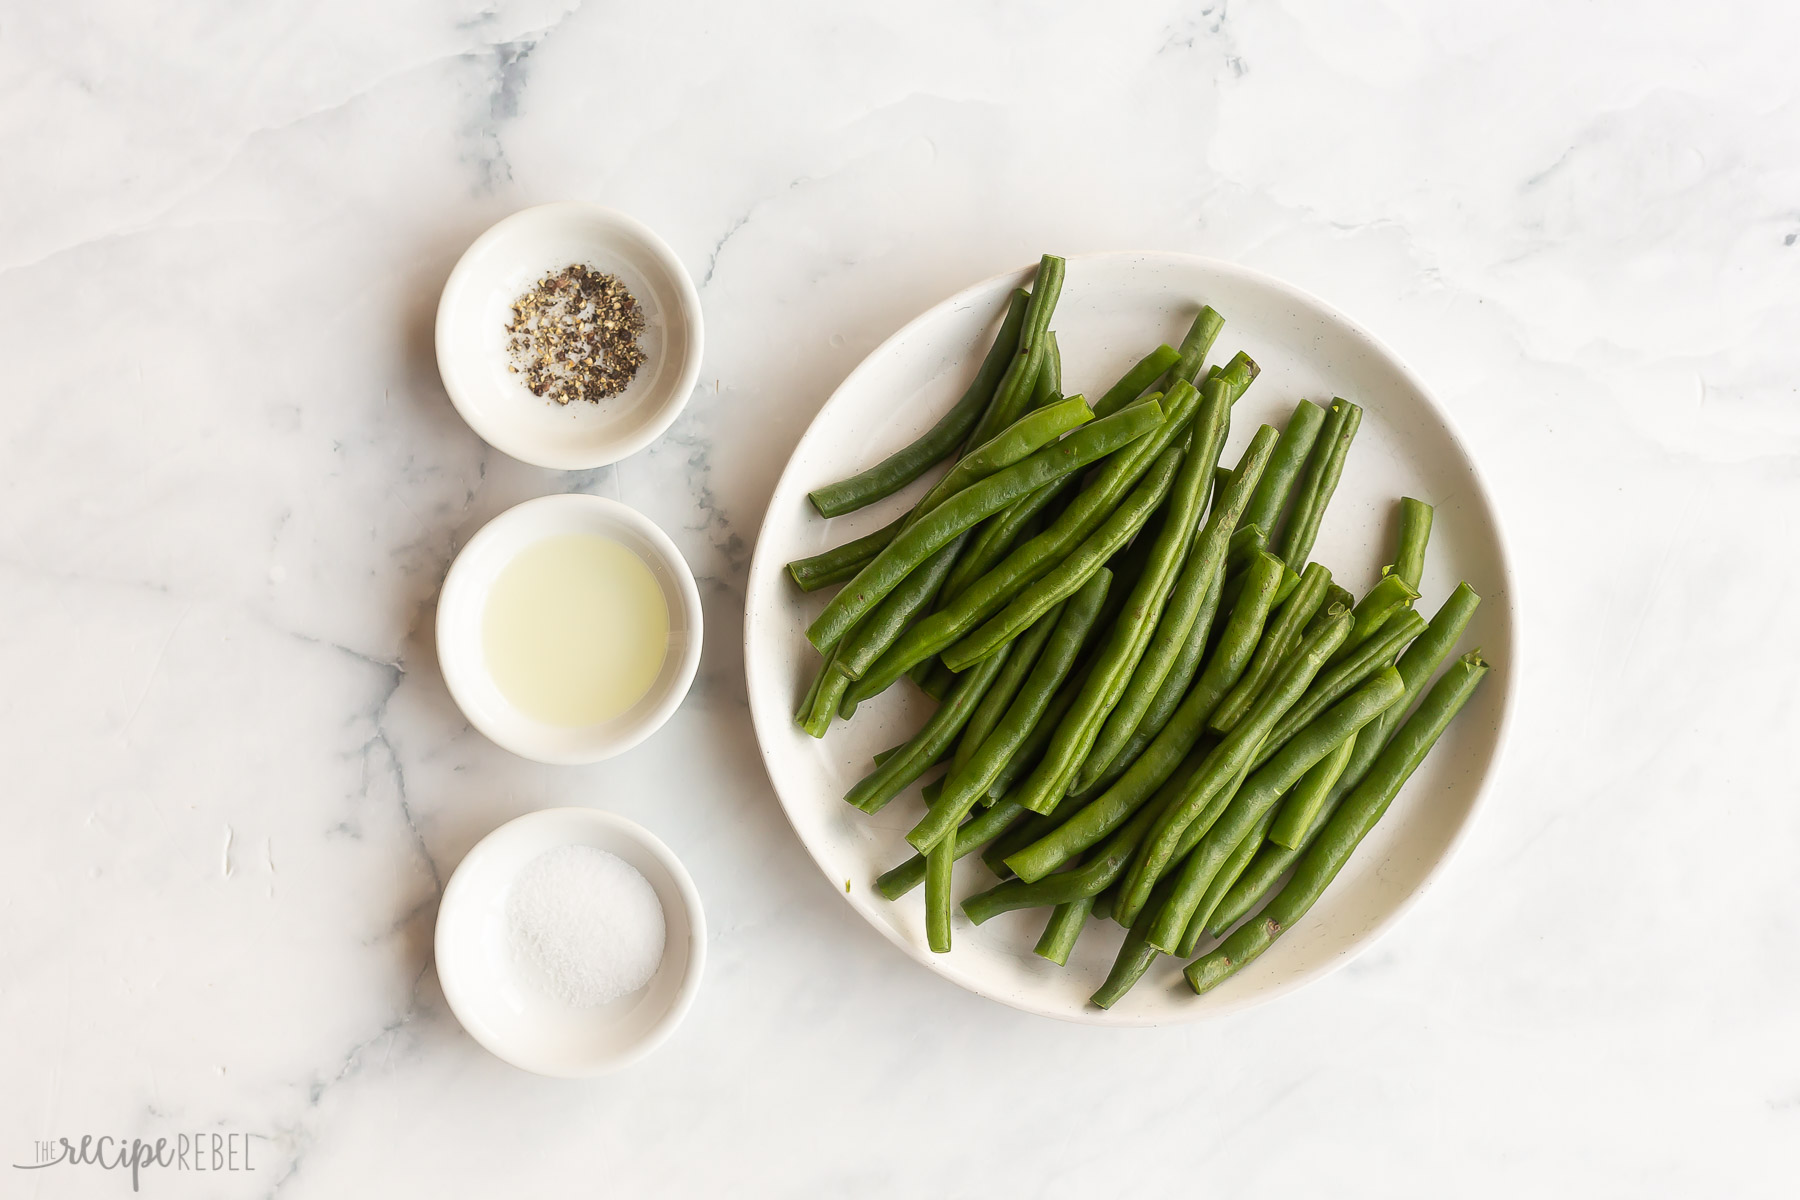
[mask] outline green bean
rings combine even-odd
[[[1095,901],[1095,897],[1084,897],[1055,906],[1044,931],[1034,949],[1034,953],[1059,965],[1066,965],[1069,956],[1092,911]]]
[[[1226,574],[1222,586],[1220,608],[1226,611],[1233,609],[1241,598],[1246,577],[1245,571]],[[1271,610],[1278,609],[1298,585],[1300,577],[1284,564],[1282,572],[1275,582],[1271,600]]]
[[[1463,581],[1452,593],[1428,623],[1426,628],[1401,656],[1396,665],[1406,686],[1408,704],[1416,697],[1459,639],[1480,602],[1480,598],[1467,583]]]
[[[1153,807],[1146,807],[1120,828],[1078,867],[1029,882],[1018,879],[1004,882],[964,900],[962,906],[965,916],[978,925],[999,914],[1022,908],[1056,905],[1097,895],[1118,878],[1158,811]]]
[[[1209,306],[1203,306],[1193,321],[1179,348],[1180,354],[1177,362],[1171,370],[1170,385],[1178,381],[1185,381],[1199,386],[1202,363],[1224,324],[1222,316]],[[1232,399],[1241,394],[1241,389]],[[1246,362],[1248,357],[1240,355]]]
[[[1205,751],[1196,747],[1167,761],[1177,745],[1172,739],[1146,753],[1144,765],[1126,776],[1102,795],[1072,811],[1073,806],[1062,806],[1055,815],[1056,825],[1018,826],[1003,849],[998,842],[989,851],[1023,882],[1036,883],[1097,844],[1122,836],[1120,831],[1135,823],[1155,819],[1146,814],[1161,812],[1179,795],[1205,758]]]
[[[1220,789],[1247,766],[1273,726],[1304,691],[1332,651],[1340,644],[1351,622],[1347,612],[1331,622],[1302,645],[1241,721],[1215,746],[1182,797],[1164,813],[1134,860],[1116,908],[1121,920],[1134,920],[1156,881],[1168,867],[1182,834]]]
[[[1067,711],[1085,681],[1091,662],[1079,665],[1056,690],[1048,706],[1004,765],[979,801],[983,804],[991,804],[1011,792],[1014,786],[1036,763],[1041,756],[1056,724]]]
[[[1024,816],[1015,824],[1009,827],[1004,836],[995,839],[982,852],[983,863],[1002,881],[1009,879],[1010,873],[1003,861],[1006,854],[1041,835],[1063,818],[1066,814],[1061,813],[1045,816],[1028,812],[1019,807]],[[1014,803],[1009,800],[996,801],[996,807],[1001,803]]]
[[[947,953],[951,947],[952,871],[955,859],[955,838],[945,838],[926,855],[927,867],[925,897],[926,927],[928,948],[935,953]]]
[[[945,662],[958,670],[1022,627],[1033,611],[1077,586],[1087,570],[1116,551],[1117,542],[1130,537],[1134,529],[1120,514],[1133,510],[1140,500],[1148,502],[1151,511],[1160,503],[1160,496],[1150,495],[1141,484],[1128,501],[1106,519],[1100,528],[1070,556],[1009,601],[1008,607],[944,652]],[[1217,378],[1232,401],[1254,377],[1257,368],[1251,360],[1239,354]],[[1179,389],[1169,398],[1174,411],[1184,410],[1193,393],[1187,389]],[[1156,472],[1146,474],[1146,480],[1159,475],[1168,461],[1159,456]],[[915,626],[915,631],[931,623],[931,617]],[[1003,563],[991,576],[1004,571],[1008,565]],[[1142,523],[1135,511],[1131,519]],[[980,590],[972,586],[969,596]]]
[[[1121,971],[1120,966],[1128,961],[1123,952],[1109,981],[1115,999],[1131,987],[1159,952],[1148,946],[1147,937],[1152,919],[1170,894],[1175,881],[1172,876],[1161,879],[1151,893],[1150,900],[1139,912],[1129,927],[1137,936],[1127,938],[1128,945],[1135,947],[1134,954],[1142,956],[1126,971]],[[1173,861],[1179,865],[1201,840],[1200,825],[1211,822],[1209,816],[1189,828],[1184,834]],[[1244,772],[1240,771],[1208,806],[1214,816],[1228,804],[1244,781]],[[1104,891],[1096,901],[1097,906],[1104,900],[1109,916],[1118,916],[1113,910],[1118,903],[1121,886],[1116,884]]]
[[[1129,926],[1114,963],[1101,987],[1090,998],[1090,1003],[1103,1009],[1110,1009],[1136,984],[1160,956],[1160,952],[1148,943],[1147,934],[1148,919],[1140,918]]]
[[[1241,671],[1267,612],[1267,600],[1281,563],[1271,556],[1253,568],[1272,582],[1246,592],[1246,599],[1229,618],[1219,647],[1198,681],[1160,733],[1116,783],[1083,807],[1067,825],[1009,857],[1006,864],[1024,880],[1037,880],[1111,833],[1175,775],[1197,743],[1213,706],[1234,679],[1233,669]]]
[[[1356,597],[1334,582],[1329,582],[1326,587],[1323,599],[1302,633],[1302,640],[1335,616],[1334,607],[1341,608],[1345,611],[1353,610]]]
[[[1324,805],[1328,793],[1342,775],[1356,746],[1360,731],[1340,745],[1308,771],[1282,801],[1267,832],[1268,839],[1278,845],[1290,849],[1299,849],[1301,841]],[[1203,926],[1211,913],[1200,919]]]
[[[1311,847],[1302,856],[1291,879],[1254,919],[1234,932],[1220,947],[1189,965],[1184,974],[1197,994],[1205,993],[1267,950],[1279,936],[1302,918],[1334,879],[1490,669],[1475,650],[1450,667],[1381,752],[1366,777],[1346,796]]]
[[[1283,577],[1276,594],[1275,601],[1277,606],[1284,604],[1301,582],[1301,576],[1290,567],[1284,565]]]
[[[1082,397],[1074,396],[1023,414],[1014,422],[964,453],[951,468],[918,503],[907,517],[908,527],[950,498],[997,471],[1018,462],[1067,433],[1091,421],[1094,417]]]
[[[788,565],[789,575],[803,592],[812,592],[846,581],[854,576],[873,556],[877,546],[866,554],[846,555],[823,562],[815,567],[806,559],[792,561]]]
[[[1277,846],[1264,847],[1229,893],[1208,928],[1215,937],[1250,911],[1318,833],[1344,794],[1361,781],[1428,680],[1457,643],[1479,603],[1479,597],[1466,582],[1459,585],[1431,619],[1424,633],[1409,645],[1396,664],[1406,690],[1404,697],[1358,736],[1357,747],[1297,850],[1290,850]]]
[[[1078,711],[1084,698],[1077,695],[1076,702],[1052,736],[1042,756],[1031,772],[1013,793],[1029,811],[1045,814],[1054,812],[1073,784],[1080,760],[1076,743],[1081,740],[1088,726],[1070,724],[1071,716],[1078,721],[1084,714]]]
[[[872,761],[875,766],[880,766],[891,760],[894,756],[908,748],[908,743],[904,742],[872,755]],[[942,754],[930,765],[934,766],[950,760],[950,754]]]
[[[1207,923],[1229,889],[1241,875],[1263,843],[1276,814],[1274,809],[1266,813],[1230,853],[1201,900],[1175,953],[1180,957],[1192,957],[1204,935]]]
[[[1192,683],[1204,654],[1218,600],[1223,571],[1214,567],[1205,581],[1208,564],[1192,550],[1131,682],[1108,717],[1077,778],[1075,798],[1091,797],[1123,775],[1169,720]]]
[[[1480,598],[1466,582],[1460,583],[1418,636],[1409,644],[1396,663],[1406,690],[1402,701],[1383,715],[1360,740],[1368,745],[1352,757],[1328,804],[1335,805],[1337,798],[1358,784],[1392,736],[1405,713],[1455,646],[1480,602]]]
[[[1014,597],[1003,610],[940,654],[952,670],[963,670],[1008,642],[1052,605],[1077,591],[1145,522],[1167,494],[1182,460],[1182,449],[1173,446],[1166,449],[1130,496],[1070,555]]]
[[[844,718],[850,716],[859,701],[844,697],[849,682],[865,672],[923,609],[932,605],[969,534],[965,532],[911,573],[836,649],[835,664],[845,681],[829,681],[826,695],[804,725],[813,736],[821,738],[829,725],[830,709],[841,707]],[[965,455],[899,525],[904,528],[974,482],[1021,459],[1062,434],[1092,419],[1084,404],[1074,399],[1026,416]]]
[[[833,647],[859,618],[889,593],[912,569],[957,535],[1052,480],[1078,470],[1137,439],[1163,423],[1163,411],[1153,402],[1145,402],[1090,424],[962,490],[908,527],[835,596],[807,630],[808,639],[823,652]]]
[[[847,681],[860,676],[921,612],[932,604],[971,534],[965,531],[934,553],[901,581],[838,645],[835,652],[835,668],[844,674]]]
[[[933,699],[943,701],[955,687],[959,677],[940,661],[932,660],[923,680],[919,683],[920,689]],[[855,700],[853,683],[851,695],[846,697],[846,704],[851,703]]]
[[[1090,916],[1094,921],[1106,921],[1111,919],[1113,892],[1110,888],[1104,890],[1098,895],[1093,898],[1093,905]]]
[[[823,684],[830,674],[831,661],[828,656],[819,666],[794,714],[794,722],[803,727],[811,720],[811,715]]]
[[[1220,637],[1194,688],[1207,697],[1206,705],[1209,719],[1218,704],[1241,679],[1262,639],[1270,614],[1274,611],[1284,566],[1276,556],[1261,552],[1246,569],[1244,585],[1230,613]]]
[[[1301,400],[1281,435],[1268,468],[1244,517],[1245,524],[1260,526],[1274,536],[1302,468],[1318,436],[1326,415],[1323,408],[1307,400]]]
[[[1021,820],[1009,827],[1004,835],[996,838],[982,851],[983,863],[998,877],[1004,880],[1010,873],[1004,864],[1004,858],[1019,847],[1033,841],[1060,826],[1067,818],[1068,814],[1060,812],[1048,816],[1026,812]],[[1009,797],[1003,797],[995,801],[995,806],[1017,804]]]
[[[927,770],[951,744],[1003,667],[1007,654],[1001,653],[959,679],[955,689],[907,744],[908,748],[895,755],[855,785],[845,797],[846,801],[866,812],[877,812]]]
[[[941,592],[944,602],[949,602],[1006,556],[1020,539],[1032,537],[1041,531],[1042,519],[1053,502],[1080,484],[1081,476],[1070,474],[1042,487],[979,527],[974,540],[958,561]]]
[[[1110,784],[1125,773],[1169,722],[1188,693],[1203,660],[1216,614],[1223,573],[1215,571],[1184,641],[1177,651],[1158,689],[1140,717],[1137,725],[1106,770],[1088,790],[1095,792]],[[1160,650],[1154,642],[1145,659]],[[1158,639],[1163,635],[1159,626]]]
[[[1245,569],[1227,574],[1223,582],[1220,602],[1222,610],[1229,612],[1233,610],[1241,597],[1246,577]]]
[[[1359,427],[1362,411],[1358,406],[1342,399],[1335,399],[1312,450],[1281,541],[1281,558],[1297,570],[1309,558],[1326,508],[1336,488],[1349,447]]]
[[[951,764],[952,773],[962,768],[991,733],[1008,710],[1033,669],[1060,616],[1060,609],[1052,609],[1018,639],[1006,665],[962,731]]]
[[[1161,952],[1149,944],[1148,935],[1153,914],[1159,910],[1173,886],[1173,879],[1163,879],[1152,892],[1150,900],[1131,923],[1114,964],[1101,988],[1091,997],[1091,1001],[1101,1008],[1110,1008],[1139,981]],[[1177,856],[1177,862],[1191,850],[1198,839],[1186,837]],[[1104,892],[1101,898],[1109,902],[1109,910],[1117,900],[1117,887]],[[1240,773],[1228,790],[1235,792],[1243,777]]]
[[[1229,888],[1206,924],[1205,933],[1210,937],[1220,937],[1267,895],[1269,891],[1299,856],[1300,849],[1290,849],[1267,842],[1254,854],[1249,864]],[[1307,836],[1312,837],[1329,816],[1329,797],[1327,809],[1322,810],[1313,831]]]
[[[991,841],[1022,815],[1024,811],[1020,806],[1010,805],[1003,801],[976,815],[958,830],[955,842],[955,856],[959,859],[979,849]],[[924,881],[927,866],[925,856],[916,854],[879,876],[875,883],[877,888],[886,899],[896,900]]]
[[[1353,623],[1352,632],[1338,652],[1340,659],[1348,656],[1384,626],[1395,613],[1410,606],[1420,593],[1397,574],[1388,574],[1377,582],[1352,609]]]
[[[1272,428],[1261,427],[1242,456],[1233,486],[1218,501],[1202,529],[1192,538],[1193,561],[1183,566],[1179,580],[1162,586],[1165,593],[1173,589],[1173,598],[1159,609],[1146,612],[1147,626],[1137,634],[1136,655],[1130,680],[1122,681],[1122,696],[1112,707],[1076,779],[1077,791],[1085,791],[1098,783],[1136,727],[1156,693],[1214,576],[1221,574],[1241,514],[1267,461],[1275,438]],[[1208,447],[1208,459],[1215,458],[1230,419],[1230,402],[1216,382],[1208,385],[1208,405],[1215,405],[1216,435]],[[1194,472],[1194,507],[1196,515],[1203,505],[1214,462],[1199,461],[1188,464]],[[1158,628],[1165,617],[1174,623],[1165,637]],[[1163,638],[1154,657],[1147,654],[1152,640]],[[1137,669],[1148,660],[1149,666],[1140,674]]]
[[[1409,643],[1423,632],[1427,624],[1422,615],[1409,610],[1398,615],[1348,657],[1335,664],[1329,663],[1306,693],[1282,719],[1271,733],[1263,753],[1265,758],[1327,707],[1371,675],[1396,659]]]
[[[1060,763],[1056,781],[1076,780],[1102,726],[1128,686],[1147,647],[1195,534],[1204,509],[1213,469],[1228,425],[1231,403],[1225,385],[1216,380],[1207,384],[1207,394],[1196,417],[1192,444],[1170,494],[1163,525],[1147,550],[1145,567],[1123,607],[1121,618],[1108,631],[1085,689],[1058,728],[1045,754],[1045,764]],[[1019,799],[1031,811],[1050,812],[1062,801],[1068,786],[1046,787],[1039,782],[1048,774],[1042,764],[1022,788]],[[1220,555],[1229,536],[1228,530],[1213,539]],[[1224,520],[1235,519],[1235,513],[1221,514]],[[1192,386],[1178,381],[1176,389]]]
[[[1340,604],[1347,609],[1353,609],[1355,604],[1355,598],[1353,594],[1335,582],[1328,586],[1325,600],[1321,607],[1319,616],[1314,619],[1322,619],[1324,613],[1328,612],[1332,606]]]
[[[978,444],[1019,418],[1025,408],[1047,352],[1049,322],[1059,296],[1064,276],[1065,262],[1059,257],[1046,254],[1041,258],[1034,281],[1017,350],[995,390],[993,399],[970,435],[970,444]]]
[[[1005,560],[958,594],[954,602],[914,625],[850,691],[853,701],[878,693],[917,662],[945,649],[1054,567],[1112,515],[1126,493],[1136,485],[1188,424],[1198,404],[1199,392],[1184,393],[1187,403],[1170,405],[1166,421],[1129,450],[1108,461],[1048,530],[1011,552]],[[1217,376],[1231,389],[1234,401],[1253,381],[1260,369],[1247,355],[1237,354]],[[1095,422],[1095,427],[1150,402],[1145,400]]]
[[[1319,563],[1308,563],[1298,586],[1283,604],[1260,641],[1250,663],[1238,681],[1214,709],[1208,725],[1217,732],[1226,734],[1245,714],[1299,642],[1307,625],[1319,610],[1331,578],[1329,570]]]
[[[1226,859],[1287,791],[1319,761],[1399,699],[1404,690],[1397,670],[1387,668],[1307,726],[1246,780],[1182,864],[1172,891],[1153,921],[1148,942],[1167,953],[1176,952],[1196,910]]]
[[[1252,523],[1241,526],[1234,531],[1227,551],[1224,568],[1227,574],[1234,574],[1246,566],[1257,553],[1269,551],[1267,535],[1261,527]]]
[[[1172,406],[1165,421],[1136,444],[1109,459],[1047,530],[1014,549],[1003,561],[960,591],[952,602],[914,625],[864,676],[849,694],[859,700],[879,692],[917,663],[945,649],[1062,560],[1109,517],[1192,416],[1192,410]],[[1147,399],[1093,423],[1082,434],[1152,402]]]
[[[800,715],[797,719],[802,729],[814,738],[822,738],[828,730],[831,719],[836,714],[850,682],[849,677],[839,668],[835,650],[823,662]]]
[[[1028,410],[1037,410],[1057,402],[1062,394],[1060,349],[1054,331],[1045,331],[1045,355],[1032,387]]]
[[[1112,968],[1102,985],[1090,998],[1090,1003],[1103,1009],[1110,1009],[1130,988],[1136,984],[1154,963],[1160,953],[1148,945],[1144,937],[1134,926],[1126,934]]]
[[[1111,583],[1111,573],[1102,568],[1078,593],[1063,605],[1059,616],[1049,612],[1034,626],[1049,630],[1043,649],[1017,693],[970,754],[953,762],[945,792],[907,836],[916,849],[927,849],[958,824],[981,796],[985,795],[1043,717],[1063,683],[1089,633]]]
[[[1099,618],[1100,630],[1108,629],[1117,620],[1143,572],[1152,545],[1160,533],[1166,514],[1166,504],[1154,510],[1127,544],[1114,552],[1106,561],[1106,567],[1113,572],[1114,580]],[[1183,462],[1187,452],[1182,448]]]
[[[1124,376],[1101,396],[1093,407],[1097,416],[1109,415],[1136,400],[1180,358],[1179,351],[1164,343],[1152,351],[1126,372]]]
[[[1200,372],[1197,367],[1188,371],[1180,360],[1177,364],[1174,377],[1188,381],[1203,392],[1206,384],[1216,379],[1226,385],[1231,403],[1235,405],[1260,372],[1260,366],[1246,353],[1239,351],[1222,367],[1209,367]],[[1192,340],[1205,315],[1204,309],[1182,345],[1184,359],[1195,350]],[[1209,340],[1206,345],[1198,345],[1196,363],[1204,357],[1211,344]]]
[[[1226,565],[1226,581],[1223,592],[1219,593],[1219,606],[1228,612],[1237,606],[1238,596],[1244,587],[1244,566],[1259,551],[1275,552],[1267,547],[1258,547],[1252,535],[1247,533],[1238,553],[1238,561],[1232,561]],[[1300,583],[1300,576],[1290,569],[1283,573],[1279,588],[1274,595],[1274,602],[1278,607]]]
[[[1022,288],[1012,292],[997,337],[970,384],[956,404],[922,436],[874,466],[850,478],[810,492],[808,497],[822,516],[833,517],[864,506],[901,490],[963,444],[986,410],[1003,375],[1015,355],[1030,298]]]
[[[1282,573],[1272,598],[1272,608],[1279,608],[1299,585],[1301,577],[1284,563]],[[1226,577],[1221,598],[1221,606],[1228,610],[1235,606],[1240,597],[1246,574],[1241,570]]]
[[[788,562],[786,570],[802,590],[810,592],[851,578],[883,548],[897,536],[906,523],[908,514],[904,514],[878,530],[813,556]]]
[[[1180,865],[1200,842],[1204,829],[1230,802],[1244,782],[1247,768],[1235,776],[1208,805],[1207,813],[1185,831],[1172,861]],[[1168,897],[1176,881],[1172,872],[1159,881],[1151,893],[1150,901],[1139,912],[1129,927],[1138,931],[1140,941],[1146,939],[1152,919]],[[1122,885],[1114,884],[1101,895],[1107,902],[1109,916],[1117,916],[1112,910],[1118,903]],[[1169,789],[1170,795],[1166,798],[1159,793],[1159,811],[1165,810],[1181,790],[1177,787]],[[1134,977],[1123,985],[1128,988]]]
[[[1411,497],[1403,497],[1400,502],[1398,545],[1392,572],[1416,590],[1420,586],[1424,557],[1434,518],[1434,511],[1431,505]]]

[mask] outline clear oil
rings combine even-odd
[[[483,614],[484,655],[490,675],[506,698],[523,713],[547,724],[574,727],[598,724],[623,714],[644,697],[660,672],[669,644],[669,611],[662,588],[642,558],[617,541],[589,534],[553,536],[529,545],[501,570],[490,591]]]

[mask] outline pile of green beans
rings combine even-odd
[[[1128,931],[1095,1005],[1113,1006],[1166,955],[1180,955],[1195,993],[1216,987],[1307,914],[1489,669],[1474,651],[1432,681],[1461,638],[1479,597],[1463,582],[1429,621],[1417,612],[1435,512],[1412,496],[1397,501],[1388,564],[1359,596],[1310,558],[1361,423],[1362,408],[1344,399],[1300,402],[1283,428],[1256,428],[1234,464],[1220,465],[1235,404],[1259,373],[1245,354],[1206,366],[1225,319],[1201,305],[1180,338],[1155,344],[1092,404],[1065,390],[1064,363],[1051,323],[1064,278],[1063,260],[1046,254],[1030,287],[1010,294],[991,346],[961,397],[922,437],[865,472],[809,493],[822,516],[847,513],[897,494],[948,458],[951,465],[923,495],[878,530],[787,567],[803,592],[839,586],[805,631],[821,659],[795,720],[815,737],[906,676],[939,704],[915,735],[884,752],[844,799],[872,814],[917,788],[924,803],[905,837],[915,853],[873,882],[890,901],[923,886],[923,944],[947,953],[957,921],[957,861],[976,854],[995,882],[960,901],[969,925],[1027,907],[1046,911],[1034,953],[1062,966],[1089,925],[1110,918]]]

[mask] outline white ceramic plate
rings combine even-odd
[[[1501,530],[1471,454],[1423,383],[1370,334],[1313,296],[1241,267],[1187,255],[1116,253],[1071,258],[1053,325],[1063,354],[1065,389],[1096,396],[1160,340],[1176,344],[1201,303],[1211,303],[1227,320],[1213,360],[1245,350],[1262,366],[1261,375],[1237,407],[1224,462],[1233,463],[1259,422],[1284,424],[1298,398],[1348,397],[1365,407],[1362,423],[1313,555],[1357,594],[1372,584],[1392,547],[1395,500],[1411,494],[1437,506],[1419,607],[1428,617],[1461,579],[1484,597],[1460,649],[1479,646],[1496,666],[1481,689],[1306,920],[1228,982],[1198,998],[1181,981],[1175,959],[1164,959],[1111,1011],[1086,1004],[1114,959],[1123,930],[1109,922],[1089,925],[1065,969],[1030,953],[1046,917],[1042,910],[1008,914],[976,928],[956,913],[951,954],[933,955],[925,945],[921,891],[890,904],[871,887],[876,876],[911,853],[902,836],[921,812],[916,787],[871,818],[846,805],[841,795],[871,767],[871,754],[904,740],[921,724],[932,703],[904,681],[815,741],[790,719],[819,661],[803,634],[828,593],[804,595],[787,578],[783,564],[879,528],[920,495],[926,481],[883,503],[829,522],[818,517],[805,497],[809,490],[853,473],[915,438],[955,401],[985,351],[1011,288],[1028,284],[1029,270],[985,280],[930,309],[881,345],[844,381],[803,436],[771,499],[749,578],[745,634],[749,702],[767,769],[793,825],[838,894],[910,956],[970,990],[1030,1012],[1099,1024],[1142,1025],[1189,1021],[1242,1009],[1319,978],[1367,947],[1415,900],[1458,843],[1499,758],[1516,687],[1515,607]],[[958,900],[995,882],[976,855],[957,864]]]
[[[539,1074],[561,1077],[602,1075],[641,1059],[668,1038],[694,1002],[703,968],[707,942],[700,896],[684,866],[659,839],[631,821],[599,810],[569,807],[537,811],[505,823],[478,842],[453,872],[440,903],[434,938],[435,965],[447,1001],[460,1022],[479,1043],[506,1062]],[[507,928],[507,902],[513,881],[539,854],[567,845],[591,846],[615,854],[640,872],[654,889],[664,913],[666,937],[662,959],[649,983],[633,993],[590,1009],[574,1009],[556,1000],[530,978],[531,970],[513,956]]]

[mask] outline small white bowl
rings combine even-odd
[[[521,210],[488,229],[465,252],[445,283],[436,318],[436,355],[443,384],[456,409],[480,437],[508,455],[536,466],[565,470],[588,469],[612,463],[646,447],[667,429],[686,404],[699,374],[702,352],[702,318],[698,294],[688,274],[669,247],[642,223],[608,208],[581,202],[565,202]],[[646,329],[638,341],[647,359],[623,394],[600,402],[562,405],[532,394],[510,365],[505,329],[513,302],[548,272],[579,262],[620,278],[644,310]]]
[[[475,845],[454,871],[443,893],[435,928],[435,966],[448,1005],[475,1041],[504,1061],[537,1074],[567,1078],[590,1077],[617,1070],[646,1056],[667,1038],[692,1006],[705,962],[706,932],[701,900],[689,874],[663,842],[637,824],[603,811],[570,807],[533,812],[500,826]],[[589,845],[616,855],[640,872],[653,887],[665,915],[666,939],[662,960],[650,982],[636,992],[591,1009],[574,1009],[543,993],[524,977],[509,944],[506,911],[510,887],[524,867],[544,852],[567,845]]]
[[[440,668],[453,699],[472,725],[496,744],[525,758],[552,765],[576,765],[602,761],[634,747],[661,726],[677,710],[695,677],[704,637],[699,593],[691,570],[671,540],[648,518],[620,502],[585,494],[561,494],[526,501],[492,519],[461,549],[445,578],[437,607],[436,636]],[[618,541],[639,556],[660,584],[669,612],[669,648],[658,676],[640,701],[619,716],[589,726],[558,726],[538,720],[517,709],[497,686],[486,665],[483,644],[483,617],[488,595],[499,573],[523,549],[549,536],[588,533]]]

